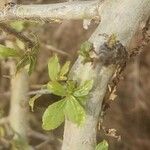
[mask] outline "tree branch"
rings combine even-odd
[[[86,111],[86,120],[83,126],[79,127],[66,119],[65,123],[64,138],[63,143],[62,150],[94,150],[96,145],[96,140],[97,126],[99,115],[101,111],[102,105],[103,100],[106,92],[107,86],[112,76],[115,72],[117,65],[109,65],[107,66],[103,65],[101,61],[97,63],[97,67],[93,69],[92,65],[90,63],[82,64],[82,59],[83,58],[79,57],[73,67],[71,71],[70,76],[73,80],[81,81],[93,79],[94,81],[94,86],[92,91],[87,100]],[[101,15],[101,23],[88,41],[92,42],[94,44],[95,50],[98,53],[102,51],[101,47],[106,41],[102,35],[103,34],[111,35],[112,34],[116,34],[118,39],[124,46],[128,47],[132,38],[140,25],[141,21],[145,21],[150,13],[150,5],[149,0],[122,0],[124,1],[116,0],[105,0],[105,2],[100,6],[99,11]],[[104,52],[107,54],[107,51]]]
[[[95,1],[87,1],[71,2],[67,2],[54,4],[30,5],[15,5],[0,12],[0,21],[13,20],[30,20],[43,21],[45,22],[57,19],[99,19],[98,6],[98,5],[97,1],[93,0]]]

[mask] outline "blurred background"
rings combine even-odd
[[[106,111],[106,115],[104,119],[104,126],[108,129],[116,129],[117,135],[121,135],[121,140],[118,141],[116,138],[108,136],[98,131],[97,135],[98,141],[105,139],[109,141],[110,150],[150,150],[150,42],[144,49],[141,54],[130,61],[124,73],[124,80],[121,80],[117,89],[117,93],[118,97],[111,103],[110,108]],[[49,57],[51,57],[55,51],[62,51],[66,53],[58,53],[62,63],[68,60],[75,61],[77,57],[77,51],[79,48],[81,43],[88,39],[96,28],[98,24],[92,22],[88,30],[83,29],[83,25],[82,21],[64,21],[56,23],[52,22],[43,24],[42,22],[34,22],[30,23],[26,22],[22,22],[23,29],[21,29],[23,33],[30,36],[29,33],[37,35],[41,44],[40,51],[38,55],[38,60],[37,64],[36,69],[32,74],[30,78],[30,92],[33,92],[40,89],[42,85],[49,81],[47,69],[47,64]],[[41,126],[42,124],[41,118],[43,113],[47,106],[58,100],[59,98],[49,94],[43,94],[35,103],[34,113],[30,111],[29,116],[29,125],[31,129],[28,134],[29,143],[36,149],[51,150],[60,150],[63,134],[63,125],[55,130],[48,132],[44,131]],[[1,122],[1,119],[8,116],[10,108],[10,70],[8,66],[8,59],[0,59],[0,150],[11,149],[7,145],[12,138],[7,124]],[[18,3],[25,4],[43,4],[50,3],[63,2],[63,0],[18,0]],[[1,31],[0,29],[0,44],[4,44],[10,41],[14,42],[16,39],[12,36]],[[138,41],[134,40],[133,44],[137,42]],[[31,98],[34,94],[30,93]]]

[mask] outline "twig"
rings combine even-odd
[[[72,56],[66,52],[56,48],[57,47],[55,47],[51,45],[45,45],[46,48],[50,50],[59,54],[64,55],[70,57]],[[44,46],[44,45],[43,44],[43,46]]]
[[[60,143],[59,139],[58,139],[52,134],[46,135],[44,134],[31,129],[30,128],[28,133],[30,134],[28,136],[32,137],[37,138],[43,141],[44,142],[42,142],[35,147],[36,150],[40,149],[41,148],[45,145],[49,143],[53,143],[53,141],[59,142]]]
[[[48,138],[46,141],[45,139],[45,141],[41,143],[36,146],[35,147],[36,150],[40,150],[42,147],[50,142]]]
[[[48,90],[44,89],[39,89],[41,90],[35,90],[28,92],[27,96],[28,96],[39,94],[43,94],[41,95],[46,94],[50,94],[52,93]],[[11,93],[9,91],[7,92],[0,93],[0,97],[1,96],[9,97]]]
[[[16,30],[10,27],[6,24],[1,22],[0,24],[0,28],[7,33],[12,35],[16,37],[26,44],[26,46],[27,44],[29,48],[33,47],[34,46],[34,42],[33,42],[27,37],[21,33],[16,31]]]
[[[51,21],[57,19],[95,19],[99,18],[98,9],[98,5],[97,0],[93,0],[95,1],[82,1],[72,2],[68,2],[53,4],[48,4],[26,5],[17,5],[13,6],[9,9],[7,9],[2,12],[1,13],[0,17],[0,21],[17,20],[28,20],[45,21],[43,22]]]
[[[51,136],[46,135],[39,132],[35,131],[31,129],[29,129],[29,130],[28,134],[29,132],[28,136],[30,136],[44,141],[46,140],[50,140],[48,141],[53,140],[55,139]]]
[[[37,90],[29,92],[28,94],[30,97],[30,95],[43,94],[51,94],[49,90],[43,89],[39,90]]]

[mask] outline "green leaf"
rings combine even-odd
[[[6,47],[6,46],[0,44],[0,57],[5,57],[3,58],[10,57],[19,57],[20,56],[19,52],[14,49]]]
[[[68,73],[70,64],[70,61],[67,61],[63,66],[60,71],[59,79],[62,80],[66,80],[67,78],[65,75]]]
[[[61,100],[57,102],[54,103],[47,108],[43,115],[42,120],[43,124],[42,125],[43,129],[47,130],[51,130],[56,128],[62,124],[60,123],[63,123],[65,117],[64,114],[64,109],[66,101],[64,100],[65,99]]]
[[[17,64],[16,67],[16,72],[17,72],[28,64],[29,64],[30,60],[29,62],[29,58],[28,55],[24,55]]]
[[[89,91],[92,89],[93,85],[93,80],[88,80],[86,81],[81,85],[77,88],[73,94],[75,97],[82,97],[88,95]]]
[[[11,27],[15,29],[16,31],[21,32],[25,27],[25,22],[23,21],[14,21],[10,23]]]
[[[4,127],[0,126],[0,138],[4,137],[5,135],[5,131]]]
[[[76,97],[79,102],[83,107],[84,105],[85,107],[86,103],[87,96],[84,96],[80,97]]]
[[[97,145],[95,150],[108,150],[108,146],[109,146],[107,141],[105,140],[102,141],[102,142]]]
[[[30,76],[31,74],[34,70],[36,65],[36,58],[37,57],[31,56],[29,58],[29,69],[28,72]]]
[[[66,101],[65,110],[64,110],[66,118],[74,123],[79,124],[77,125],[81,125],[85,120],[85,116],[86,116],[84,108],[80,105],[78,101],[72,96],[68,96],[67,98],[66,96]]]
[[[88,52],[92,49],[93,45],[91,42],[87,41],[86,41],[81,45],[80,50],[80,51],[84,51]]]
[[[34,105],[35,101],[43,94],[38,94],[36,95],[31,98],[30,97],[29,104],[30,108],[31,106],[31,110],[33,113],[34,109],[33,111],[34,107]]]
[[[81,46],[79,52],[78,50],[78,54],[82,56],[83,57],[83,61],[81,62],[85,63],[88,62],[92,62],[93,60],[90,55],[90,52],[93,48],[93,44],[88,41],[84,42]]]
[[[59,61],[57,55],[55,55],[49,59],[48,66],[48,72],[49,76],[52,81],[56,81],[58,79],[58,75],[60,71],[60,66]]]
[[[52,93],[59,96],[65,96],[66,94],[66,89],[65,85],[62,85],[56,81],[51,81],[53,82],[49,82],[47,85],[47,89]]]
[[[72,94],[73,93],[76,86],[76,82],[72,80],[68,80],[67,83],[67,93]]]

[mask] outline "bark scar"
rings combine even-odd
[[[128,53],[125,47],[119,40],[116,40],[116,37],[113,33],[112,35],[108,37],[107,41],[102,44],[99,48],[99,52],[95,52],[97,57],[96,57],[94,61],[94,65],[95,67],[95,63],[100,62],[105,66],[112,65],[110,64],[115,64],[117,65],[123,63],[125,60],[126,62],[127,56],[128,58]]]

